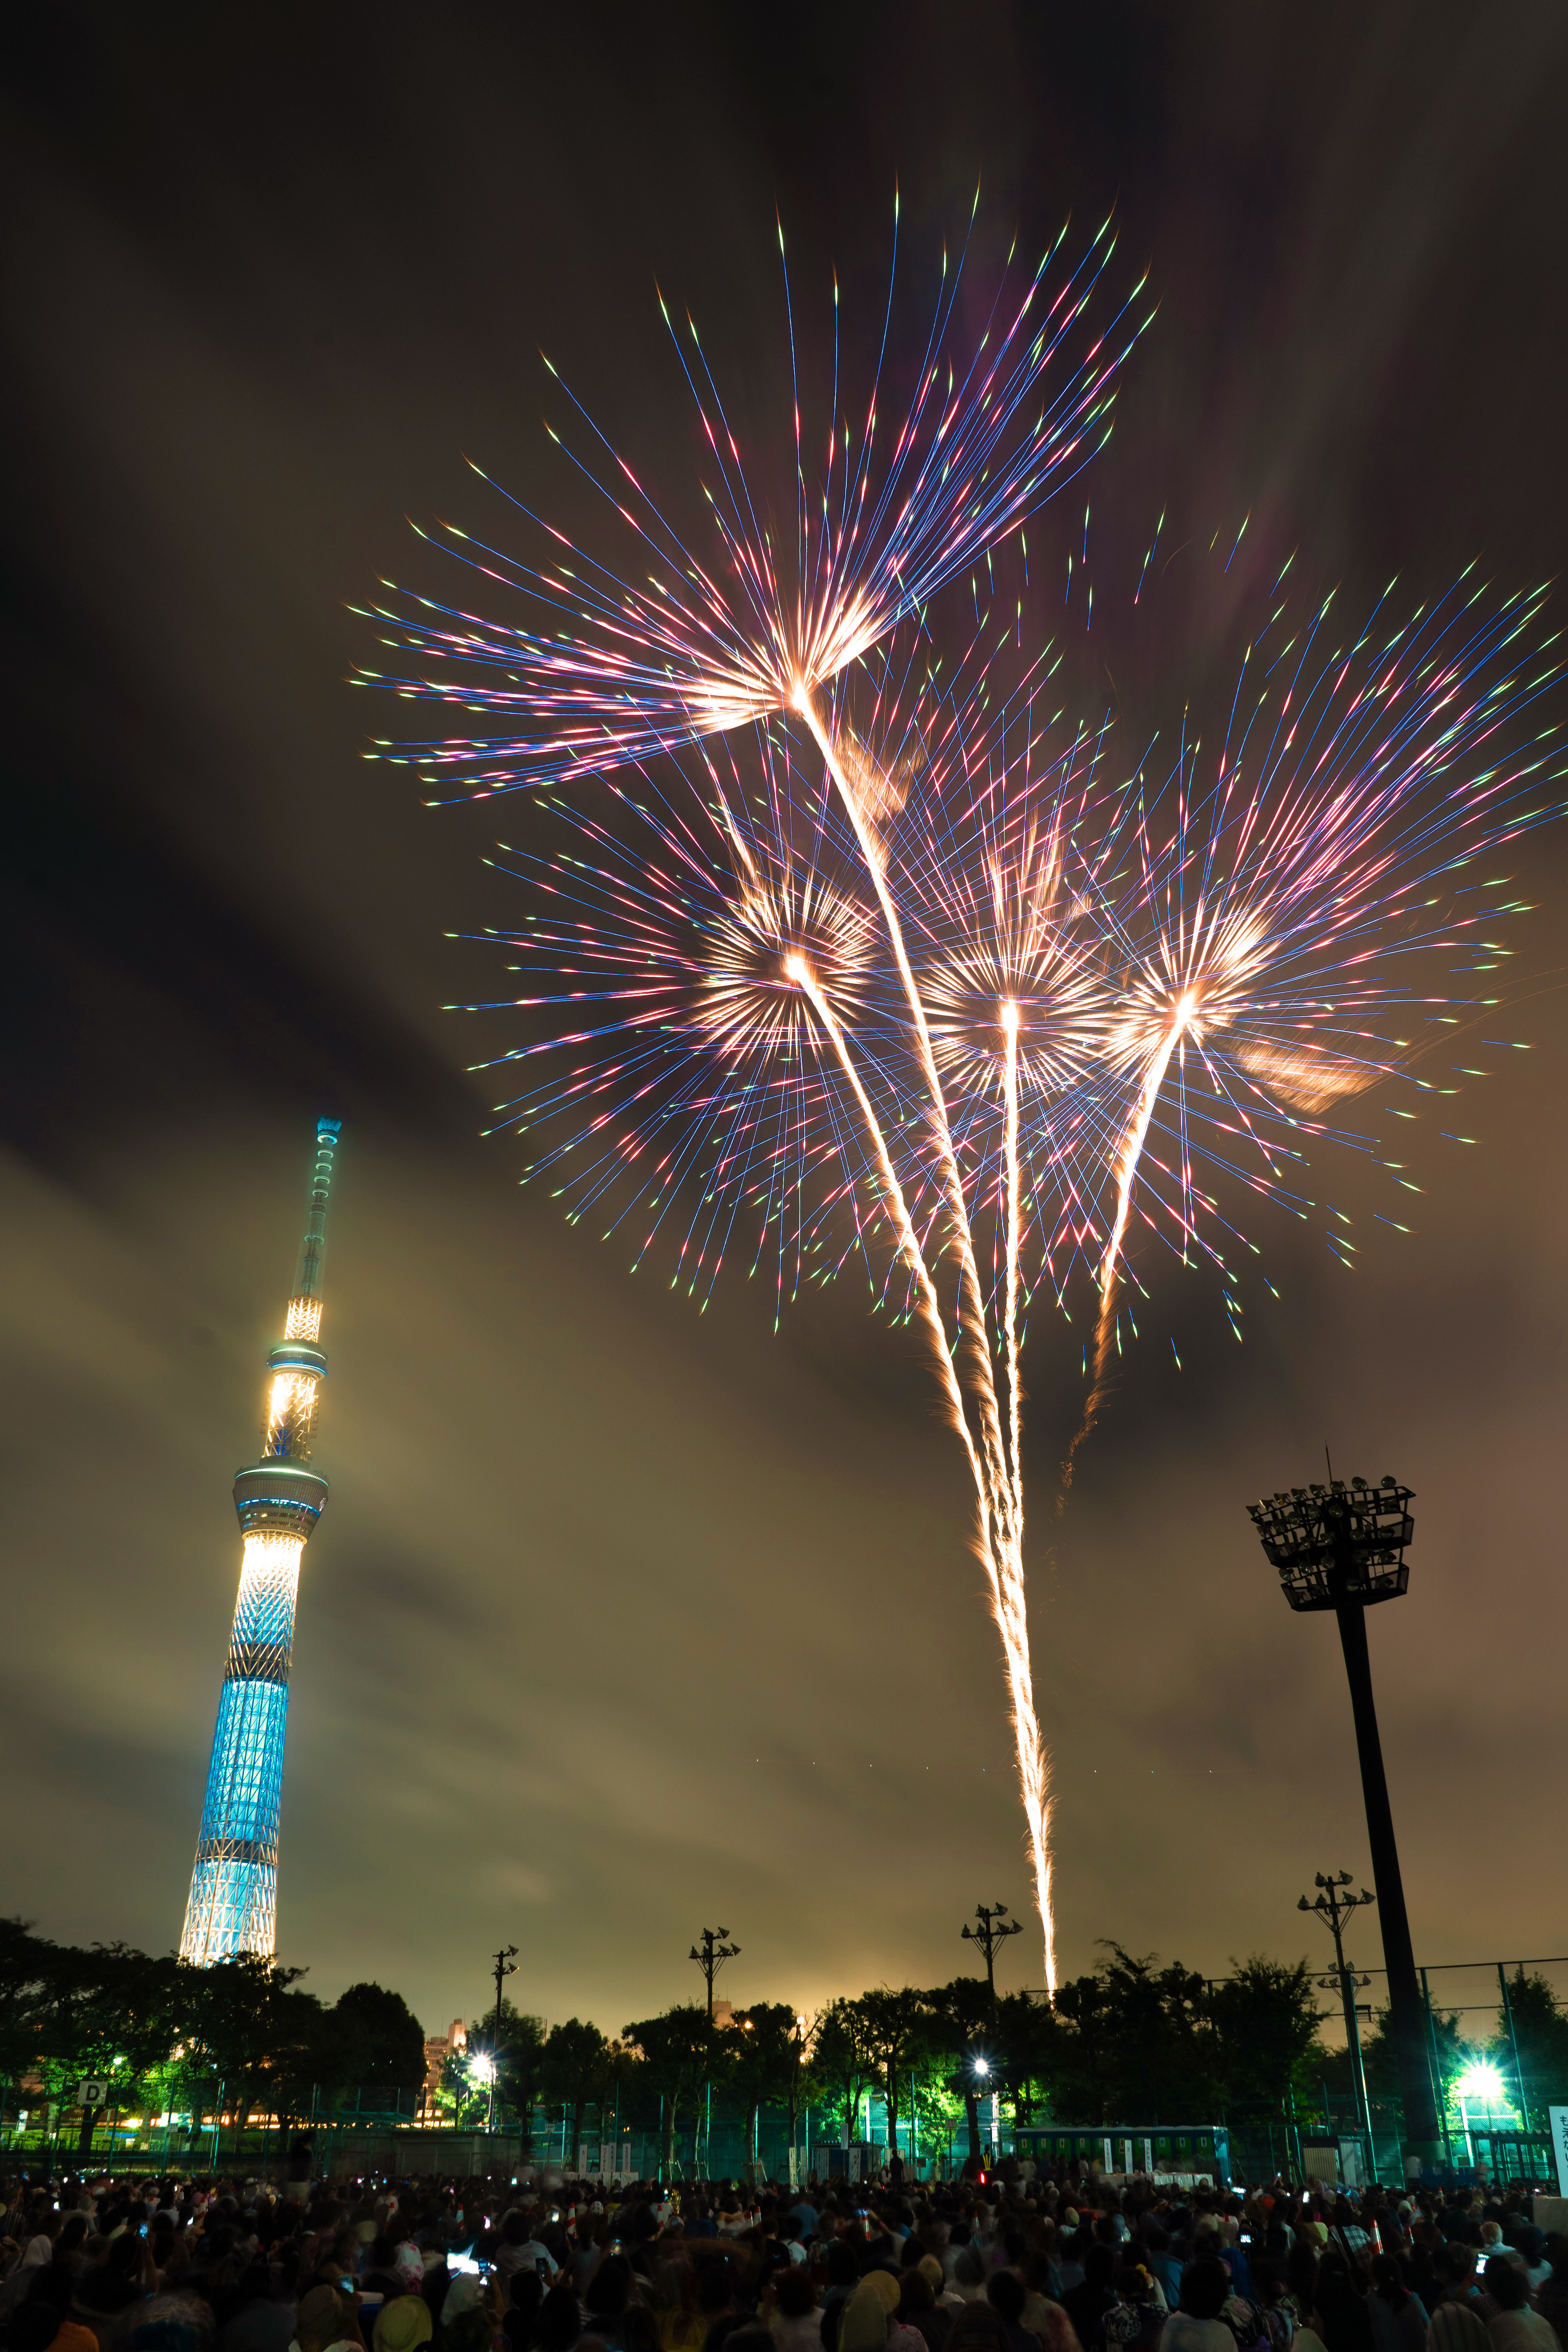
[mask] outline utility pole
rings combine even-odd
[[[1374,1705],[1365,1621],[1366,1608],[1406,1593],[1409,1571],[1405,1553],[1414,1536],[1411,1490],[1386,1475],[1373,1488],[1363,1478],[1336,1479],[1277,1493],[1247,1507],[1266,1556],[1278,1570],[1287,1603],[1297,1612],[1334,1612],[1350,1691],[1389,1993],[1389,2033],[1397,2060],[1409,2164],[1436,2162],[1439,2133],[1438,2105],[1427,2058],[1427,2031],[1411,1936]]]
[[[992,1906],[977,1905],[976,1910],[977,1927],[965,1923],[961,1931],[962,1938],[978,1944],[984,1954],[988,1986],[988,2002],[993,2033],[995,2027],[995,2002],[994,1965],[996,1953],[1005,1938],[1023,1932],[1023,1922],[1007,1917],[1007,1906],[999,1902]]]
[[[1375,1898],[1363,1888],[1359,1895],[1343,1892],[1351,1884],[1350,1873],[1342,1872],[1336,1875],[1317,1874],[1314,1883],[1319,1892],[1314,1901],[1304,1895],[1299,1899],[1299,1909],[1318,1915],[1331,1932],[1336,1954],[1336,1974],[1318,1980],[1324,1989],[1337,1988],[1342,1996],[1354,2098],[1359,2124],[1365,2136],[1368,2171],[1375,2173],[1375,2154],[1359,2032],[1356,1991],[1371,1983],[1367,1977],[1357,1978],[1352,1965],[1346,1962],[1343,1946],[1343,1929],[1356,1909],[1372,1905]]]
[[[715,1976],[729,1958],[739,1956],[741,1947],[725,1942],[730,1931],[722,1926],[716,1930],[705,1927],[701,1932],[701,1946],[692,1946],[688,1958],[700,1966],[706,1983],[708,2023],[712,2026],[714,2000],[713,1984]]]
[[[492,1957],[492,1969],[496,1995],[493,2021],[489,2114],[487,2129],[493,2132],[495,2125],[497,2085],[499,2064],[502,1985],[505,1978],[517,1971],[516,1955],[519,1948],[515,1944],[500,1949]]]

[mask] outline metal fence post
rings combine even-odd
[[[1527,2134],[1530,2129],[1530,2120],[1520,2054],[1506,1974],[1506,1964],[1499,1960],[1497,1967],[1502,2007],[1512,2054],[1521,2126]]]
[[[1421,1983],[1426,2011],[1433,2085],[1444,2149],[1446,2169],[1453,2169],[1452,2146],[1448,2128],[1446,2087],[1442,2080],[1440,2060],[1436,2032],[1435,2016],[1432,2005],[1426,1971],[1425,1968],[1421,1971]]]

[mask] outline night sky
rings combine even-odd
[[[1249,526],[1235,595],[1263,589],[1286,555],[1363,604],[1399,572],[1414,605],[1473,560],[1507,593],[1559,570],[1563,536],[1564,16],[1555,5],[1057,6],[108,8],[61,4],[13,32],[3,121],[11,675],[5,887],[3,1904],[65,1939],[178,1940],[239,1559],[227,1480],[256,1446],[263,1367],[292,1275],[316,1113],[345,1118],[325,1276],[331,1376],[316,1454],[333,1495],[301,1577],[282,1829],[279,1949],[324,1997],[365,1976],[399,1988],[431,2030],[482,2006],[487,1950],[521,1945],[520,2005],[607,2028],[700,1990],[687,1946],[721,1921],[743,1949],[721,1986],[739,2003],[948,1979],[975,1900],[1028,1901],[996,1646],[968,1549],[964,1474],[913,1336],[868,1315],[864,1286],[809,1294],[772,1336],[771,1296],[736,1274],[706,1312],[517,1181],[521,1147],[479,1136],[493,1087],[464,1074],[481,1026],[440,1009],[490,987],[483,956],[445,937],[517,916],[482,856],[525,816],[498,804],[426,810],[409,774],[360,757],[401,713],[344,681],[376,648],[351,611],[384,575],[445,585],[405,520],[498,523],[465,458],[577,520],[542,433],[546,350],[631,454],[682,499],[698,478],[693,428],[653,289],[693,310],[759,447],[784,412],[776,207],[808,313],[839,270],[855,364],[879,328],[896,182],[913,317],[980,182],[979,260],[1119,215],[1118,286],[1147,268],[1159,313],[1129,365],[1112,446],[1031,538],[1052,580],[1093,499],[1108,571],[1167,507],[1169,545]],[[1305,1227],[1252,1213],[1281,1306],[1254,1284],[1238,1349],[1212,1282],[1148,1261],[1154,1303],[1058,1524],[1052,1475],[1078,1406],[1080,1329],[1036,1317],[1031,1360],[1035,1666],[1057,1773],[1062,1962],[1087,1969],[1101,1937],[1220,1973],[1232,1955],[1310,1949],[1294,1902],[1317,1869],[1369,1867],[1333,1621],[1289,1616],[1243,1511],[1258,1493],[1335,1471],[1399,1474],[1418,1494],[1410,1596],[1368,1625],[1418,1960],[1562,1950],[1563,1614],[1561,1535],[1565,834],[1510,851],[1531,915],[1461,1121],[1476,1150],[1409,1126],[1413,1234],[1376,1226],[1365,1173],[1331,1178],[1364,1230],[1353,1277]],[[1114,614],[1067,676],[1103,702],[1120,656]],[[1169,583],[1198,667],[1214,614]],[[1004,1983],[1041,1981],[1034,1937],[1010,1948]]]

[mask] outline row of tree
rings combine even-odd
[[[282,2116],[303,2112],[314,2094],[422,2084],[426,2062],[422,2027],[400,1996],[371,1982],[350,1986],[330,2007],[300,1985],[303,1972],[247,1956],[202,1969],[172,1957],[155,1958],[120,1943],[82,1948],[52,1942],[14,1918],[0,1921],[0,2073],[15,2099],[69,2106],[80,2081],[97,2079],[110,2086],[113,2105],[182,2112],[213,2102],[220,2085],[226,2107],[241,2121],[258,2107]]]
[[[1348,2059],[1320,2042],[1320,2000],[1310,1969],[1253,1957],[1220,1983],[1109,1944],[1096,1969],[1060,1987],[1052,2004],[1021,1994],[992,1996],[984,1979],[965,1977],[932,1990],[880,1988],[831,2002],[809,2021],[785,2003],[760,2003],[715,2026],[699,2002],[628,2021],[616,2038],[574,2017],[551,2028],[504,2001],[447,2069],[439,2101],[455,2122],[483,2121],[497,2098],[503,2120],[544,2109],[580,2143],[590,2115],[596,2138],[612,2128],[660,2137],[669,2166],[679,2139],[714,2102],[751,2145],[765,2110],[794,2142],[802,2112],[811,2109],[815,2139],[864,2137],[867,2098],[879,2101],[889,2130],[909,2122],[927,2147],[967,2124],[973,2145],[980,2099],[999,2091],[1019,2120],[1171,2122],[1314,2116],[1322,2092],[1349,2104]],[[301,1971],[245,1958],[204,1969],[115,1944],[79,1948],[51,1942],[13,1920],[0,1923],[0,2072],[14,2098],[70,2105],[81,2079],[106,2081],[120,2111],[194,2112],[217,2099],[236,2123],[258,2111],[287,2120],[346,2105],[415,2113],[426,2073],[423,2030],[399,1995],[370,1982],[352,1986],[329,2006],[301,1986]],[[1533,2118],[1568,2097],[1568,2021],[1545,1979],[1520,1973],[1489,2045],[1465,2042],[1452,2016],[1434,2021],[1440,2071],[1453,2084],[1482,2055],[1493,2062],[1510,2102]],[[1374,2029],[1363,2053],[1373,2096],[1396,2094],[1392,2050]]]
[[[749,2146],[763,2109],[777,2116],[793,2145],[802,2110],[813,2111],[815,2137],[860,2138],[868,2097],[879,2100],[889,2136],[911,2122],[927,2147],[965,2120],[972,2147],[977,2144],[979,2102],[997,2091],[1022,2122],[1050,2114],[1083,2122],[1198,2120],[1243,2109],[1278,2114],[1294,2094],[1308,2095],[1318,2057],[1318,2004],[1309,1969],[1253,1958],[1218,1986],[1175,1964],[1163,1967],[1111,1945],[1096,1970],[1061,1988],[1053,2005],[1021,1994],[993,1996],[984,1979],[966,1977],[933,1990],[880,1988],[831,2002],[809,2023],[786,2004],[757,2004],[716,2027],[696,2002],[627,2023],[615,2040],[576,2019],[551,2031],[504,2004],[499,2021],[448,2074],[447,2089],[459,2116],[495,2076],[504,2105],[518,2111],[543,2099],[580,2139],[589,2112],[603,2131],[614,2116],[621,2129],[661,2135],[668,2165],[679,2136],[715,2097],[741,2122]]]

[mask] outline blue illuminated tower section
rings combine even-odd
[[[308,1221],[283,1339],[271,1351],[263,1458],[236,1473],[233,1493],[245,1546],[239,1587],[216,1727],[201,1828],[180,1949],[182,1958],[204,1967],[245,1951],[270,1957],[275,1951],[278,1843],[289,1669],[299,1577],[303,1549],[328,1498],[328,1482],[309,1465],[313,1422],[327,1360],[320,1342],[326,1217],[341,1121],[321,1119],[317,1130]]]

